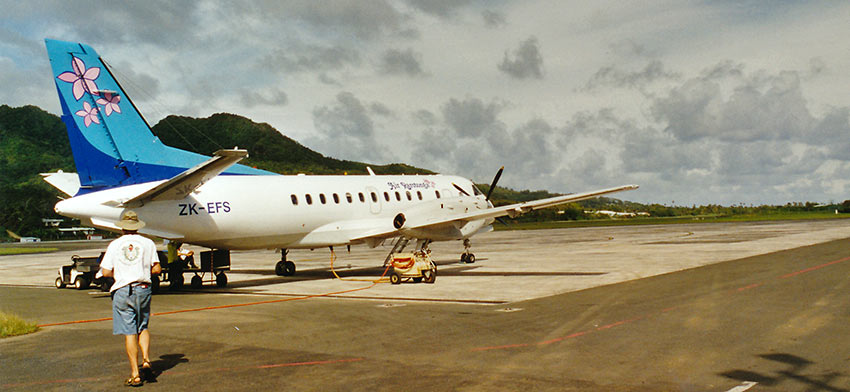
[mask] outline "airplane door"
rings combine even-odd
[[[366,197],[370,207],[370,213],[378,215],[381,211],[381,199],[380,194],[375,187],[370,186],[366,188]]]

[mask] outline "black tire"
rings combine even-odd
[[[285,262],[284,263],[284,276],[291,276],[295,275],[296,271],[296,267],[293,261],[287,261]]]
[[[467,257],[467,261],[466,262],[471,264],[474,263],[475,263],[476,259],[474,254],[470,253],[469,253]]]
[[[462,263],[466,263],[467,261],[467,253],[463,253],[462,255],[461,253],[460,262]]]
[[[216,275],[216,283],[217,287],[226,287],[228,282],[228,279],[225,273],[221,272],[220,273]]]
[[[203,280],[199,275],[195,274],[191,279],[191,280],[190,284],[193,289],[198,289],[202,288],[203,284]]]
[[[401,277],[397,272],[396,274],[395,272],[390,275],[390,283],[396,285],[401,283]]]
[[[62,278],[63,277],[57,277],[55,281],[55,285],[57,289],[60,289],[65,287],[65,284]]]
[[[275,273],[280,276],[292,276],[296,273],[296,268],[295,264],[291,261],[278,261],[275,267]]]
[[[433,269],[426,272],[426,276],[425,283],[430,284],[436,283],[435,282],[437,273],[436,268]]]
[[[81,276],[77,276],[74,281],[74,287],[79,290],[81,290],[85,289],[89,287],[89,283],[87,279],[85,277]]]
[[[415,277],[413,278],[412,279],[414,283],[419,283],[423,281],[423,277]]]

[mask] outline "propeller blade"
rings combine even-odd
[[[461,187],[454,183],[451,184],[463,194],[467,196],[470,196],[470,194],[463,189]]]
[[[492,194],[495,188],[497,183],[501,176],[504,169],[503,165],[498,171],[491,184],[487,194],[486,196],[486,200],[489,201]]]

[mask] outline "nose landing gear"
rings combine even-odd
[[[281,249],[281,260],[275,264],[275,271],[277,275],[282,276],[293,276],[296,271],[296,265],[291,261],[287,260],[288,249]]]
[[[463,254],[461,254],[460,261],[462,263],[475,263],[476,257],[470,250],[471,247],[470,240],[465,238],[463,244],[465,249]]]

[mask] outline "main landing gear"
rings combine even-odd
[[[287,258],[288,250],[284,249],[281,249],[281,260],[276,263],[275,270],[276,274],[280,276],[292,276],[295,274],[296,270],[295,264],[291,261],[288,261]]]
[[[464,240],[463,244],[465,249],[463,254],[461,254],[460,261],[462,263],[475,263],[476,258],[475,257],[475,256],[470,250],[471,247],[469,239],[464,239]]]

